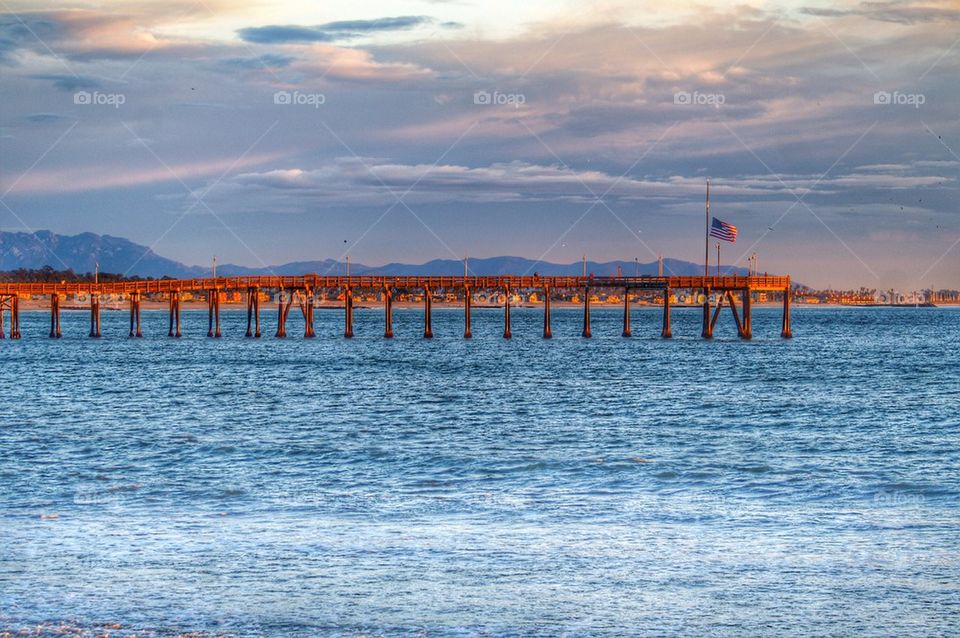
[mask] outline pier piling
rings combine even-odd
[[[464,291],[464,339],[472,339],[471,318],[472,294],[470,289],[465,286]]]
[[[511,292],[509,287],[505,287],[504,321],[504,328],[503,339],[512,339],[511,322]]]
[[[100,302],[99,295],[94,293],[90,297],[90,332],[89,336],[92,338],[101,338],[101,321]]]
[[[51,319],[50,338],[61,338],[62,336],[60,322],[60,313],[59,296],[56,292],[51,295]]]
[[[544,308],[544,316],[543,339],[552,339],[550,296],[550,290],[548,286],[543,286]]]
[[[392,324],[393,314],[393,299],[392,290],[388,287],[383,287],[384,314],[385,328],[384,334],[384,338],[388,339],[392,339],[394,335]]]
[[[782,338],[792,338],[791,319],[790,315],[791,293],[789,286],[784,290],[782,326],[782,332],[781,334]]]
[[[260,300],[261,292],[259,287],[255,287],[253,291],[254,327],[254,338],[261,338],[260,312]],[[179,312],[179,302],[178,304],[178,314]]]
[[[433,338],[432,323],[432,293],[431,288],[427,287],[423,289],[424,311],[424,338],[429,339]]]
[[[705,339],[713,339],[713,323],[711,320],[711,311],[710,296],[711,292],[710,288],[704,288],[702,292],[704,296],[703,307],[702,328],[701,337]]]
[[[10,335],[11,339],[17,340],[21,338],[19,316],[19,296],[14,295],[11,302],[11,318]]]
[[[589,287],[584,287],[584,304],[583,323],[582,338],[591,338],[592,334],[591,332],[590,311],[590,292]]]
[[[130,314],[130,325],[129,338],[142,338],[140,306],[140,293],[138,292],[131,293],[129,298]]]
[[[671,319],[671,312],[670,301],[671,289],[666,287],[663,291],[663,313],[661,338],[668,339],[672,338]]]
[[[253,288],[247,288],[247,295],[246,303],[247,307],[247,323],[245,337],[248,338],[253,338],[253,320],[254,302],[256,293]]]
[[[211,339],[214,335],[214,307],[213,292],[212,290],[208,290],[206,295],[208,308],[208,330],[207,337]]]
[[[752,306],[751,293],[749,289],[744,289],[742,294],[743,320],[743,331],[740,337],[747,340],[752,340]]]
[[[179,298],[179,292],[171,292],[168,296],[168,337],[173,337],[178,336],[174,329],[179,330],[179,322],[176,317]]]
[[[286,336],[285,323],[287,315],[284,308],[288,305],[287,300],[287,295],[282,288],[277,295],[278,303],[278,310],[277,327],[275,337],[278,338],[285,338]]]
[[[221,300],[221,294],[219,288],[214,291],[214,313],[215,323],[214,338],[221,338],[220,310]]]
[[[624,304],[623,327],[622,337],[631,337],[630,312],[630,303],[629,296],[630,292],[629,288],[624,288]]]
[[[309,288],[302,293],[300,305],[305,324],[304,338],[315,338],[314,319],[313,297]]]
[[[346,287],[344,294],[345,323],[344,338],[354,338],[353,319],[353,297],[351,287]]]

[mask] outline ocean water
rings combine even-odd
[[[674,310],[674,340],[661,341],[659,309],[635,309],[632,339],[620,338],[621,311],[594,309],[593,340],[581,339],[579,310],[554,310],[554,340],[544,342],[539,311],[514,309],[513,340],[503,341],[501,311],[474,310],[474,340],[463,341],[461,310],[434,310],[434,340],[423,340],[419,310],[395,311],[395,340],[383,340],[380,309],[356,311],[356,339],[343,340],[341,312],[317,311],[317,339],[302,340],[302,321],[292,313],[286,341],[272,338],[273,314],[264,312],[265,338],[244,340],[244,312],[225,312],[223,340],[206,339],[206,313],[185,313],[185,338],[166,338],[166,312],[144,312],[146,339],[128,340],[126,313],[104,313],[104,339],[90,340],[86,313],[64,313],[62,340],[49,340],[47,313],[24,313],[22,342],[0,341],[0,628],[39,635],[236,636],[940,636],[960,634],[960,309],[794,309],[794,340],[779,339],[780,309],[756,308],[753,342],[741,342],[725,313],[712,343],[699,340],[699,311]]]

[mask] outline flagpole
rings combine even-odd
[[[720,250],[721,246],[719,240],[716,245],[717,249],[717,276],[719,277],[721,276],[720,255]]]
[[[706,188],[705,224],[705,265],[704,276],[708,277],[709,248],[709,235],[710,213],[710,181],[707,177]]]

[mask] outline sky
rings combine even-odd
[[[703,262],[706,180],[711,180],[711,214],[740,228],[737,242],[722,247],[722,261],[743,266],[756,253],[759,268],[822,288],[960,288],[960,1],[701,2],[436,0],[351,2],[208,0],[48,2],[0,0],[0,230],[108,234],[127,238],[187,264],[232,263],[254,266],[347,256],[365,265],[512,254],[555,262],[670,257]]]

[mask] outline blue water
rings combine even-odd
[[[286,339],[245,340],[243,312],[226,312],[223,340],[206,339],[206,313],[187,313],[184,339],[167,339],[165,312],[144,312],[146,339],[128,340],[125,313],[104,313],[104,339],[88,340],[86,313],[65,313],[63,340],[48,340],[46,313],[25,313],[22,342],[0,341],[0,628],[93,636],[117,622],[111,635],[168,636],[183,632],[244,636],[755,636],[759,635],[930,636],[960,634],[960,311],[947,309],[795,309],[793,341],[779,339],[779,309],[755,309],[753,342],[740,342],[726,314],[712,343],[699,340],[699,312],[675,310],[673,341],[659,340],[659,310],[636,309],[632,339],[622,339],[619,310],[594,310],[593,340],[581,339],[578,310],[554,310],[554,340],[544,342],[539,311],[514,310],[513,341],[503,341],[500,311],[475,310],[473,341],[463,341],[460,310],[434,310],[434,340],[423,340],[419,311],[396,310],[394,340],[383,340],[380,310],[357,310],[356,339],[343,340],[341,313],[317,311],[317,340],[302,340],[302,322],[292,314]]]

